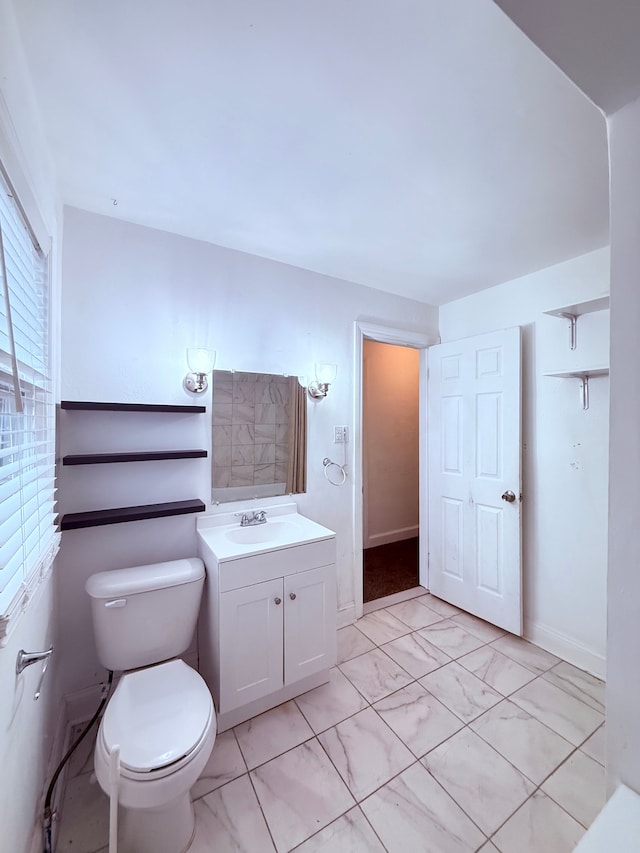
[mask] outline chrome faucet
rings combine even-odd
[[[241,527],[250,526],[266,523],[267,521],[267,514],[265,510],[259,510],[255,511],[242,512],[241,519],[240,523]]]

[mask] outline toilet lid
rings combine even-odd
[[[115,745],[120,745],[120,762],[123,767],[140,772],[150,771],[169,765],[191,752],[201,739],[213,712],[212,699],[206,684],[199,674],[181,660],[175,660],[124,675],[107,707],[102,723],[103,735],[109,750]]]

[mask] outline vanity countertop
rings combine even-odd
[[[329,539],[335,536],[335,532],[298,513],[294,503],[267,507],[267,523],[241,526],[240,519],[242,512],[205,515],[198,519],[197,532],[202,545],[209,549],[218,562],[228,561]]]

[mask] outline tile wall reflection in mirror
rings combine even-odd
[[[212,501],[220,502],[299,493],[306,491],[306,392],[299,384],[296,376],[216,370],[213,375],[212,432]]]

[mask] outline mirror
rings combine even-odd
[[[212,502],[223,502],[279,495],[303,493],[306,489],[306,393],[295,376],[215,370],[213,374],[212,421]]]

